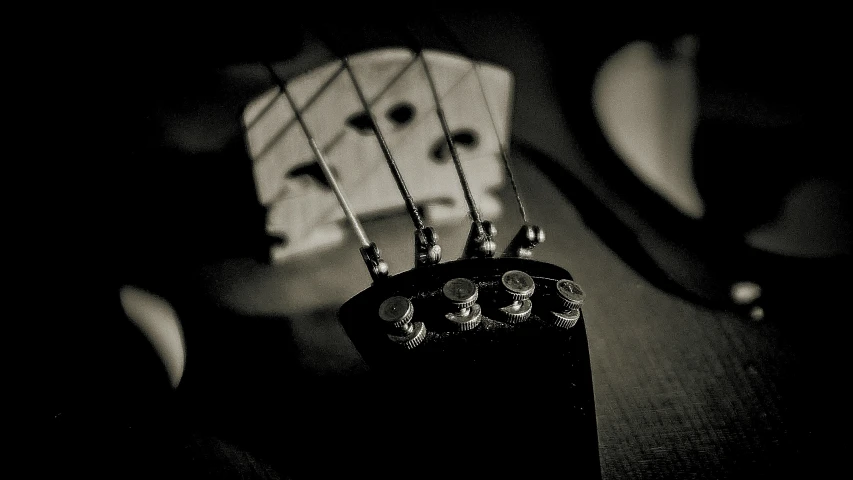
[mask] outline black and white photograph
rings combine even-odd
[[[264,10],[229,4],[225,19],[179,18],[169,11],[123,12],[66,23],[37,58],[41,78],[23,125],[39,139],[27,146],[37,181],[18,200],[44,202],[22,215],[45,231],[24,285],[32,301],[7,293],[28,323],[49,334],[31,359],[46,363],[46,376],[35,374],[46,410],[35,428],[38,463],[21,476],[42,478],[321,479],[730,479],[843,477],[849,407],[845,404],[852,261],[847,76],[842,73],[850,55],[839,26],[795,16],[782,20],[728,12],[719,19],[679,11],[635,16],[603,8],[594,14],[569,5],[442,6],[361,4],[339,8],[333,4]]]

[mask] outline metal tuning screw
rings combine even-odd
[[[360,250],[362,257],[374,282],[377,282],[388,278],[389,271],[389,265],[381,258],[381,254],[376,244],[371,242],[366,246],[361,247]]]
[[[416,267],[432,265],[439,263],[441,259],[442,250],[438,243],[438,236],[432,227],[425,227],[424,229],[415,231],[415,263]]]
[[[584,293],[580,286],[576,282],[566,279],[557,281],[556,288],[558,296],[557,303],[558,310],[552,311],[554,322],[557,326],[568,329],[574,326],[580,318],[580,308],[584,301]]]
[[[400,296],[392,296],[383,301],[380,306],[378,311],[379,317],[386,326],[387,336],[393,342],[402,346],[407,349],[413,349],[422,343],[426,336],[426,328],[423,322],[411,322],[414,312],[414,308],[411,302],[408,298]]]
[[[467,331],[476,327],[481,322],[481,308],[476,302],[478,298],[478,289],[476,284],[470,280],[463,278],[455,278],[445,283],[442,290],[444,296],[452,305],[454,310],[444,315],[456,329],[462,331]]]
[[[537,225],[523,225],[502,254],[503,257],[531,258],[532,254],[532,249],[537,245],[545,241],[545,232]]]
[[[535,283],[532,277],[526,273],[518,270],[512,270],[505,273],[501,278],[501,282],[512,303],[507,306],[500,308],[500,311],[507,322],[512,324],[524,322],[528,319],[532,311],[532,302],[529,298],[533,295],[535,288]]]

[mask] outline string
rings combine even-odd
[[[272,148],[289,130],[294,122],[292,121],[286,124],[271,136],[269,140],[254,156],[259,162]],[[307,101],[303,107],[303,111],[307,111],[325,91],[337,78],[342,72],[344,68],[340,67]],[[259,114],[250,124],[246,126],[247,130],[250,129],[260,120],[261,116],[267,113],[275,103],[279,96],[276,96]],[[271,65],[265,64],[266,67],[274,77],[277,85],[279,81],[279,77],[272,69]]]
[[[479,69],[481,67],[472,60],[475,76],[479,85],[479,89],[485,104],[489,118],[497,139],[500,153],[512,187],[519,211],[525,224],[529,222],[526,213],[515,179],[513,172],[510,166],[510,161],[507,149],[505,147],[492,112],[489,102],[486,95]]]
[[[294,123],[294,120],[285,124],[277,131],[273,135],[270,140],[258,153],[254,155],[255,161],[259,162],[263,157],[286,133]],[[415,58],[407,64],[393,77],[388,81],[374,98],[369,102],[371,106],[377,102],[385,95],[408,70],[415,62]],[[323,84],[319,90],[312,95],[302,108],[303,113],[308,109],[345,69],[342,64],[328,81]],[[329,149],[329,145],[325,145],[322,150],[326,151]],[[332,142],[340,141],[337,136]],[[257,117],[252,124],[257,123]],[[264,109],[262,113],[266,113],[267,109]],[[275,102],[270,102],[270,106]],[[343,136],[342,132],[339,136]],[[268,70],[271,67],[267,66]]]
[[[447,144],[459,178],[472,220],[481,228],[482,221],[461,163],[446,118],[428,63],[419,45],[415,49],[415,53],[420,59],[434,100],[436,105],[436,111],[444,133]]]
[[[496,246],[493,238],[497,231],[491,222],[482,220],[474,199],[458,154],[446,117],[436,85],[422,47],[417,37],[410,29],[409,25],[404,25],[403,32],[416,56],[420,59],[435,105],[437,114],[459,179],[472,221],[471,229],[461,258],[477,258],[481,257],[490,258],[494,255]]]
[[[264,65],[269,71],[280,90],[287,100],[293,110],[296,119],[303,131],[316,158],[317,162],[321,168],[343,211],[349,222],[356,234],[363,248],[370,248],[372,244],[368,239],[364,229],[355,215],[338,184],[333,173],[325,160],[321,151],[317,145],[311,132],[304,120],[300,111],[287,88],[286,83],[276,74],[271,65],[265,63]]]
[[[442,249],[438,244],[438,236],[431,227],[425,227],[419,211],[408,189],[384,137],[363,91],[350,64],[341,40],[332,31],[326,31],[324,36],[326,45],[341,59],[342,64],[349,75],[359,99],[367,116],[374,134],[379,144],[400,193],[403,198],[408,212],[416,228],[415,235],[415,266],[419,267],[440,263]],[[416,57],[409,64],[414,64]]]
[[[374,166],[376,166],[376,162],[372,161],[361,170],[354,179],[351,179],[350,184],[359,185],[370,175]],[[468,73],[465,73],[450,89],[450,91],[454,89],[467,79]],[[412,125],[416,130],[419,126],[421,121],[423,121],[423,117],[415,120]],[[331,141],[324,150],[328,149],[332,145]],[[410,61],[407,65],[412,65],[415,61]],[[323,211],[328,213],[329,209]],[[319,216],[324,218],[325,214]],[[291,199],[296,197],[287,197]]]
[[[402,175],[379,127],[376,119],[360,85],[350,65],[348,58],[345,55],[341,60],[345,70],[347,71],[352,81],[355,90],[363,107],[365,112],[368,116],[372,129],[394,178],[400,193],[403,197],[408,211],[416,228],[419,232],[423,231],[425,227],[413,198],[408,190]]]
[[[471,60],[482,97],[488,113],[490,121],[497,139],[500,153],[516,199],[518,208],[524,223],[527,224],[528,220],[519,190],[518,189],[513,171],[510,165],[510,156],[497,126],[490,103],[487,97],[481,75],[479,66],[462,43],[446,23],[443,18],[437,16],[439,25],[444,35],[462,55]]]
[[[253,161],[258,164],[278,141],[283,138],[286,133],[295,122],[295,119],[288,122],[274,133],[272,138],[261,150],[261,151],[253,156]],[[389,80],[368,104],[372,105],[379,101],[414,64],[416,60],[412,59],[393,77]],[[303,106],[302,112],[305,112],[333,82],[344,69],[342,64],[333,76],[316,91]],[[346,134],[346,130],[342,130],[322,147],[324,154],[329,152]],[[283,187],[270,203],[273,203],[289,192]],[[271,72],[275,83],[278,84],[280,80],[278,76],[275,72]],[[273,67],[269,65],[264,65],[268,70]],[[266,113],[269,109],[264,109],[262,113]],[[274,100],[268,105],[271,105],[276,101]]]

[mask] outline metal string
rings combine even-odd
[[[269,64],[264,64],[268,69],[292,108],[296,119],[303,131],[316,158],[317,162],[321,168],[343,211],[360,242],[362,247],[369,248],[371,244],[360,222],[355,215],[327,163],[320,149],[317,145],[311,132],[294,100],[288,90],[286,84],[275,72]]]
[[[514,193],[520,213],[525,224],[528,223],[526,212],[511,166],[510,156],[501,136],[494,117],[492,109],[487,97],[478,64],[473,59],[466,48],[443,19],[439,16],[437,22],[445,36],[462,55],[471,60],[480,91],[487,110],[494,131],[498,142],[500,153]]]
[[[352,81],[355,90],[366,114],[368,115],[372,129],[381,149],[397,185],[399,191],[405,202],[407,210],[415,226],[418,231],[423,231],[425,227],[422,219],[413,198],[409,192],[401,173],[380,129],[373,113],[361,87],[351,67],[347,57],[343,56],[341,60],[345,70],[347,71]]]
[[[419,47],[414,51],[420,57],[431,92],[436,105],[436,109],[449,150],[455,166],[472,219],[478,226],[482,224],[480,214],[475,202],[455,146],[440,99],[436,86],[427,61]]]

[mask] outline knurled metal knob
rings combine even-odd
[[[426,328],[423,322],[413,322],[408,324],[409,330],[407,333],[399,335],[392,333],[387,334],[388,338],[393,342],[398,344],[407,349],[412,349],[421,344],[426,337]]]
[[[566,279],[562,279],[556,283],[557,301],[556,310],[552,312],[552,317],[556,326],[567,329],[573,327],[578,321],[581,315],[580,308],[584,301],[584,293],[580,286],[574,281]]]
[[[512,270],[507,272],[500,278],[503,286],[513,302],[520,302],[528,299],[533,295],[535,288],[535,284],[533,278],[524,272],[517,270]]]
[[[457,309],[461,310],[469,308],[476,304],[478,297],[478,289],[476,284],[470,280],[465,278],[455,278],[445,283],[442,290],[444,297],[453,304]]]
[[[472,329],[481,323],[481,308],[476,302],[478,298],[478,289],[476,284],[470,280],[463,278],[455,278],[445,283],[442,290],[445,297],[453,306],[454,310],[444,315],[455,329],[462,331],[467,331]]]
[[[559,300],[566,311],[580,308],[584,301],[584,293],[580,286],[574,281],[566,279],[557,281],[556,288]]]
[[[532,277],[524,272],[516,270],[512,270],[505,273],[501,278],[501,282],[511,302],[510,304],[499,309],[503,317],[506,322],[512,324],[524,322],[530,317],[532,310],[532,302],[529,298],[533,295],[535,288],[535,283]]]
[[[410,322],[414,314],[414,309],[412,303],[408,298],[400,296],[392,296],[383,301],[379,308],[379,316],[382,321],[389,325],[394,329],[400,329]]]
[[[407,349],[412,349],[422,343],[426,336],[426,328],[423,322],[411,322],[414,312],[414,308],[411,302],[408,298],[400,296],[392,296],[383,301],[380,305],[378,313],[380,319],[385,323],[389,340],[402,346]]]
[[[567,329],[572,327],[576,324],[580,317],[580,309],[575,309],[565,312],[552,312],[554,323],[556,326]]]
[[[519,302],[518,306],[511,306],[503,307],[499,309],[506,323],[514,324],[524,322],[529,318],[532,311],[532,303],[528,300],[523,302]]]

